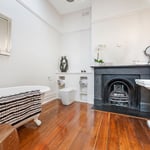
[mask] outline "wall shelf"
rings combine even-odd
[[[82,73],[80,72],[56,72],[56,74],[61,74],[68,75],[66,74],[70,75],[70,74],[74,75],[78,74],[79,75],[83,75],[94,74],[91,72]]]
[[[86,76],[80,76],[80,82],[79,80],[80,90],[80,99],[83,101],[87,101],[87,97],[88,93],[87,90],[88,92],[88,77]]]

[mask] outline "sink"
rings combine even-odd
[[[136,84],[140,86],[142,86],[150,90],[150,79],[135,79]],[[147,124],[150,129],[150,120],[147,120]]]
[[[150,79],[135,79],[136,84],[140,86],[142,86],[150,90]]]

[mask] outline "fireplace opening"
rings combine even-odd
[[[139,110],[139,98],[138,89],[136,85],[134,80],[130,77],[131,78],[127,78],[126,76],[119,78],[112,78],[115,76],[112,76],[108,78],[108,75],[105,79],[105,75],[103,79],[103,83],[104,81],[103,87],[104,91],[103,92],[103,98],[102,100],[103,104],[109,105],[113,105],[118,106],[129,108]]]
[[[130,107],[130,90],[127,84],[121,81],[115,81],[117,82],[113,82],[109,87],[110,88],[109,91],[110,91],[108,97],[108,103],[112,105],[114,105],[126,107]]]

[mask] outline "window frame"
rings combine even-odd
[[[2,43],[6,46],[3,46],[1,47],[1,44],[0,47],[0,55],[4,55],[9,56],[10,55],[11,45],[11,19],[8,17],[0,13],[0,24],[2,21],[6,21],[6,28],[4,30],[7,30],[5,31],[7,32],[3,31],[6,32],[4,34],[6,35],[3,35],[7,38],[5,39],[1,39],[3,40]],[[1,29],[0,27],[0,32],[1,34],[1,30],[3,30],[3,29]],[[6,48],[1,48],[4,47]]]

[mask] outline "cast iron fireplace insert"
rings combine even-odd
[[[102,78],[102,103],[104,104],[118,106],[125,107],[127,108],[139,110],[140,103],[139,98],[140,100],[140,94],[138,86],[136,85],[134,80],[140,78],[139,75],[123,75],[115,74],[117,75],[111,74],[104,74]]]

